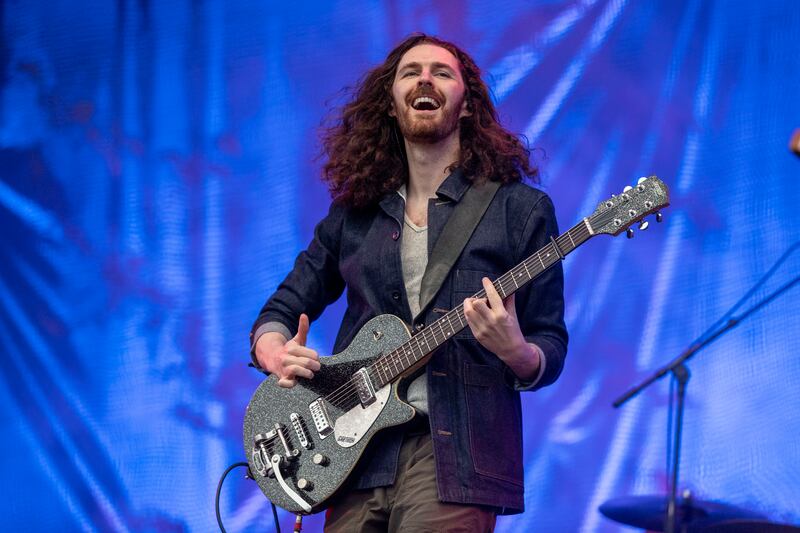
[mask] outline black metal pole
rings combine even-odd
[[[800,284],[800,275],[780,287],[741,314],[730,318],[716,331],[710,331],[702,336],[697,341],[667,364],[655,372],[641,383],[617,398],[612,404],[616,409],[620,407],[650,385],[690,359],[699,351],[725,333],[737,326],[746,318],[796,285]]]
[[[673,451],[673,459],[671,477],[671,485],[665,525],[665,531],[668,533],[675,533],[678,531],[677,504],[677,491],[679,475],[680,458],[683,418],[685,403],[685,398],[686,386],[690,378],[690,373],[687,367],[681,363],[671,370],[678,384],[677,395],[677,403]]]
[[[800,276],[795,277],[737,316],[731,316],[747,299],[773,275],[779,265],[796,250],[800,247],[800,241],[791,246],[760,280],[718,321],[684,351],[667,364],[658,369],[642,382],[622,395],[613,402],[613,407],[618,408],[656,381],[669,373],[673,374],[678,382],[678,399],[671,478],[671,485],[664,530],[669,533],[677,533],[677,495],[683,419],[686,388],[690,375],[685,363],[698,352],[724,334],[738,325],[745,319],[796,285],[800,284]],[[685,533],[686,517],[681,516],[681,533]]]

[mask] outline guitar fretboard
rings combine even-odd
[[[377,359],[369,368],[370,376],[377,389],[393,381],[445,342],[467,326],[462,303],[445,314],[399,347]],[[556,238],[497,279],[493,281],[494,286],[501,298],[505,298],[537,277],[592,236],[593,232],[589,219],[584,219],[573,227]],[[487,297],[484,289],[471,296],[475,298]]]

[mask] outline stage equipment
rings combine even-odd
[[[664,531],[664,517],[669,503],[668,498],[661,496],[630,496],[608,500],[598,508],[602,514],[608,518],[617,522],[651,531]],[[679,522],[689,532],[696,532],[705,531],[706,527],[720,523],[735,520],[745,520],[764,519],[763,515],[741,508],[719,502],[694,500],[688,492],[676,501],[676,514],[679,518]]]
[[[791,525],[759,520],[741,519],[736,519],[732,520],[728,520],[710,526],[703,529],[701,533],[800,533],[800,527]]]
[[[739,324],[748,317],[799,283],[799,275],[738,315],[733,315],[775,272],[786,259],[800,247],[800,241],[788,248],[784,253],[759,281],[724,315],[699,337],[683,352],[638,385],[634,387],[613,402],[613,407],[618,408],[650,385],[671,372],[678,384],[677,391],[677,408],[676,412],[670,490],[664,527],[667,533],[683,531],[676,512],[677,500],[676,494],[678,479],[685,394],[690,374],[685,363],[702,349]]]

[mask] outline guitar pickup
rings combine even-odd
[[[321,439],[323,439],[328,435],[334,431],[334,429],[329,416],[324,402],[322,398],[319,398],[308,405],[309,407],[315,427],[318,432]]]
[[[367,407],[376,401],[376,394],[366,368],[360,368],[353,376],[352,380],[355,386],[362,407]]]
[[[308,439],[305,432],[302,421],[297,413],[291,413],[290,418],[291,422],[300,443],[304,448],[308,449],[311,447]]]

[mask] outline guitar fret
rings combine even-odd
[[[434,343],[437,347],[444,339],[443,332],[441,324],[438,321],[433,324],[436,326],[438,326],[439,330],[439,335],[442,335],[443,338],[441,340],[437,339],[437,333],[435,329],[432,329],[432,334]]]
[[[572,230],[570,230],[566,232],[566,234],[570,239],[572,246],[573,250],[574,249],[576,245],[575,244],[571,234],[572,232]]]
[[[450,331],[448,335],[446,336],[448,337],[454,334],[454,330],[452,322],[452,315],[453,315],[452,311],[446,315],[448,324],[450,327]]]
[[[535,255],[539,260],[542,266],[542,269],[545,270],[547,268],[544,263],[539,252],[538,251]]]
[[[393,376],[391,372],[390,362],[392,357],[396,352],[391,352],[383,357],[380,362],[382,368],[387,380],[391,380]]]
[[[439,347],[442,342],[438,337],[437,339],[437,334],[435,329],[431,329],[431,339],[433,342],[433,350],[432,351]],[[436,326],[439,328],[439,335],[443,334],[442,333],[442,325],[435,321],[431,327]]]
[[[516,269],[514,270],[517,270],[516,275],[516,276],[521,278],[523,277],[523,273],[522,270]],[[517,285],[519,286],[518,282]],[[524,281],[523,282],[524,284]]]
[[[568,250],[566,240],[563,235],[556,239],[563,254],[565,255],[570,252],[574,249],[574,242],[572,241],[572,237],[570,233],[566,231],[566,236],[570,241],[569,248]]]
[[[418,338],[416,343],[417,345],[416,349],[414,353],[413,361],[415,362],[419,360],[425,352],[422,343],[423,338]],[[424,337],[424,335],[420,336]]]
[[[532,279],[532,277],[528,268],[527,263],[527,258],[526,260],[522,262],[522,264],[524,267],[527,275],[529,279]]]

